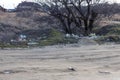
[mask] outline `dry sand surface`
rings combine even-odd
[[[95,45],[93,46],[84,46],[80,47],[74,46],[75,47],[65,46],[67,47],[59,46],[52,46],[41,48],[21,49],[15,49],[9,50],[11,49],[4,50],[0,50],[0,80],[120,80],[120,45]],[[72,67],[76,70],[74,71],[70,70],[69,67]]]

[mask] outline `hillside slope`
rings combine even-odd
[[[42,12],[35,12],[26,11],[22,12],[0,12],[0,41],[10,41],[14,36],[22,34],[23,31],[25,35],[26,34],[29,35],[32,37],[36,37],[38,36],[39,38],[41,34],[42,36],[44,31],[45,32],[48,34],[47,32],[46,31],[49,29],[53,28],[57,28],[57,29],[61,30],[59,26],[60,26],[58,21],[54,18],[50,16],[46,13]],[[94,32],[98,35],[102,35],[103,34],[104,36],[103,31],[106,35],[110,31],[114,30],[114,28],[109,30],[109,27],[111,25],[113,25],[113,28],[116,24],[118,26],[117,30],[119,28],[120,22],[120,15],[118,14],[113,15],[112,17],[108,18],[103,18],[100,22],[100,23],[95,26],[99,26],[94,28],[98,29]],[[73,31],[76,32],[76,31],[77,30]],[[107,25],[108,27],[106,27]],[[30,33],[31,32],[33,33]],[[36,35],[37,34],[39,35]]]
[[[48,29],[50,29],[48,28],[54,27],[56,26],[55,21],[56,20],[52,18],[54,17],[51,17],[45,13],[41,12],[30,12],[26,11],[28,12],[19,12],[15,13],[14,11],[14,13],[2,12],[0,14],[0,40],[2,40],[8,38],[8,40],[12,38],[12,37],[18,33],[23,32],[21,31],[32,30],[38,30],[38,29],[40,30],[45,29],[43,30]]]

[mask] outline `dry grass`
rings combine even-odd
[[[40,12],[42,13],[36,12],[38,13],[31,13],[33,14],[29,17],[20,17],[16,15],[19,13],[12,13],[4,12],[6,13],[1,12],[0,15],[0,23],[2,23],[14,26],[20,27],[22,29],[32,29],[39,28],[39,26],[43,27],[41,26],[46,26],[49,24],[44,24],[48,21],[44,21],[41,23],[37,23],[37,22],[33,20],[34,16],[38,17],[36,16],[40,17],[45,16],[49,16],[47,14]],[[22,14],[21,12],[20,14]]]

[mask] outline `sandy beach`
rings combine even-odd
[[[8,49],[0,50],[0,80],[120,80],[120,45],[91,45],[87,46],[50,46],[42,48],[38,48],[20,49]],[[71,68],[75,69],[73,70],[69,69]]]

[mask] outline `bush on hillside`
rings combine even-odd
[[[102,36],[96,39],[96,41],[100,44],[108,42],[111,42],[120,43],[120,36],[116,35],[111,35],[107,36]]]
[[[39,41],[39,45],[42,46],[52,45],[63,44],[75,43],[79,42],[77,41],[79,40],[72,37],[70,37],[68,38],[63,35],[65,34],[63,34],[57,30],[56,29],[52,29],[49,36],[47,37],[49,38]]]
[[[99,35],[105,36],[108,35],[114,35],[112,34],[116,35],[120,35],[120,25],[114,24],[116,25],[107,25],[103,27],[100,29],[96,30],[96,34]]]

